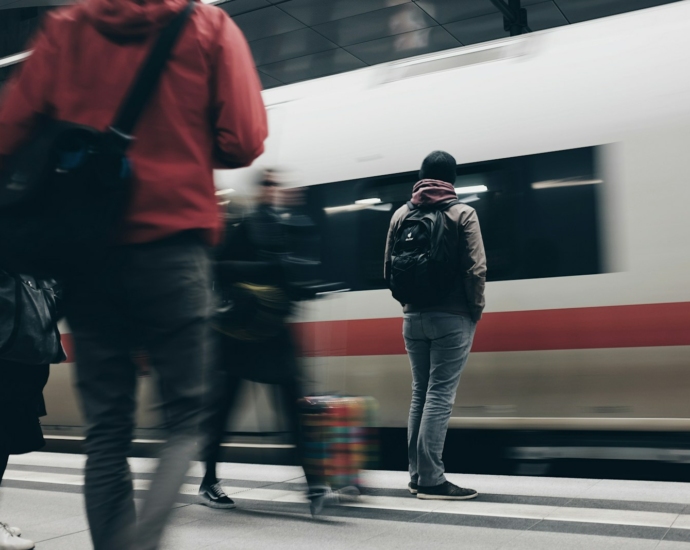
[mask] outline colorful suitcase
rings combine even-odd
[[[307,397],[301,400],[305,448],[305,471],[318,483],[335,491],[350,487],[360,488],[361,484],[361,470],[375,468],[378,458],[378,436],[375,418],[377,411],[377,401],[370,397],[353,397],[330,395]]]

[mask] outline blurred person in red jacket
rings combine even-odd
[[[104,264],[65,284],[65,312],[75,340],[76,380],[87,425],[85,500],[95,550],[157,549],[168,517],[196,447],[208,352],[207,331],[211,308],[209,247],[217,244],[222,229],[211,169],[249,166],[263,151],[268,126],[259,79],[244,35],[221,9],[197,3],[171,54],[153,96],[133,132],[137,138],[127,153],[133,168],[133,195],[121,230]],[[3,91],[0,101],[0,158],[14,153],[31,135],[41,115],[106,130],[161,30],[187,6],[187,0],[88,0],[50,13],[33,42],[33,53]],[[131,474],[127,461],[135,424],[137,373],[131,350],[145,348],[158,379],[167,441],[137,524]]]

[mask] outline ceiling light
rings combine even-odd
[[[380,198],[366,198],[368,199],[363,199],[355,201],[355,204],[360,205],[373,205],[378,204],[382,202]]]
[[[216,190],[216,195],[219,196],[226,195],[234,192],[235,190],[231,188],[227,189]]]
[[[389,203],[381,203],[380,199],[363,199],[366,200],[377,200],[377,203],[369,202],[363,202],[357,201],[356,203],[347,205],[330,207],[326,207],[323,209],[326,214],[335,214],[347,212],[354,212],[363,210],[390,211],[393,207],[393,205]]]
[[[596,179],[583,180],[577,179],[562,179],[558,180],[550,180],[532,183],[531,188],[535,190],[557,188],[577,186],[601,184],[604,180]]]
[[[480,200],[479,196],[475,194],[462,198],[461,200],[460,198],[460,202],[467,204],[470,203]]]
[[[335,214],[347,212],[352,212],[366,208],[366,205],[349,204],[351,205],[336,206],[332,207],[325,207],[323,211],[327,214]]]
[[[455,188],[456,194],[469,194],[487,192],[488,190],[487,186],[483,185],[474,185],[476,186],[459,187]]]
[[[31,50],[26,51],[11,55],[0,59],[0,68],[10,66],[21,62],[30,56],[32,52]]]
[[[428,55],[422,55],[407,61],[400,62],[395,64],[396,67],[404,67],[456,57],[466,56],[474,53],[500,49],[513,44],[519,41],[519,39],[503,40],[499,42],[477,45],[479,46],[467,46],[440,53]]]

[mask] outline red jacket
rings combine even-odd
[[[201,229],[210,244],[216,244],[221,226],[211,169],[249,166],[263,151],[267,130],[266,112],[261,95],[261,85],[245,38],[233,21],[219,8],[197,3],[162,76],[159,86],[134,131],[136,139],[129,152],[134,174],[134,194],[120,240],[125,243],[151,242],[187,229]],[[0,100],[0,157],[12,154],[29,135],[38,114],[44,113],[56,118],[106,130],[161,28],[186,6],[188,0],[88,0],[84,3],[51,12],[34,41],[34,52],[7,86]]]

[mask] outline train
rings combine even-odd
[[[224,202],[241,205],[250,200],[257,173],[268,167],[285,167],[293,176],[288,185],[304,189],[309,210],[321,233],[324,269],[349,290],[302,304],[293,322],[300,336],[302,361],[313,391],[375,396],[379,404],[378,428],[404,440],[412,379],[401,333],[403,313],[382,280],[385,235],[392,212],[407,200],[422,160],[432,149],[448,150],[458,161],[456,187],[458,198],[477,209],[487,253],[488,277],[485,312],[460,384],[449,433],[496,443],[496,452],[525,464],[568,458],[690,462],[690,177],[687,160],[690,149],[690,1],[686,0],[654,8],[407,59],[263,91],[271,128],[264,155],[249,169],[216,172],[216,184]],[[254,449],[254,457],[291,446],[282,437],[284,423],[267,387],[251,384],[238,414],[228,426],[227,452]],[[69,365],[55,365],[46,392],[48,415],[42,424],[51,444],[83,438],[83,427]],[[160,425],[151,377],[142,371],[137,436],[140,444],[155,443]],[[453,469],[453,453],[448,451],[445,463]],[[62,325],[68,347],[70,327]]]

